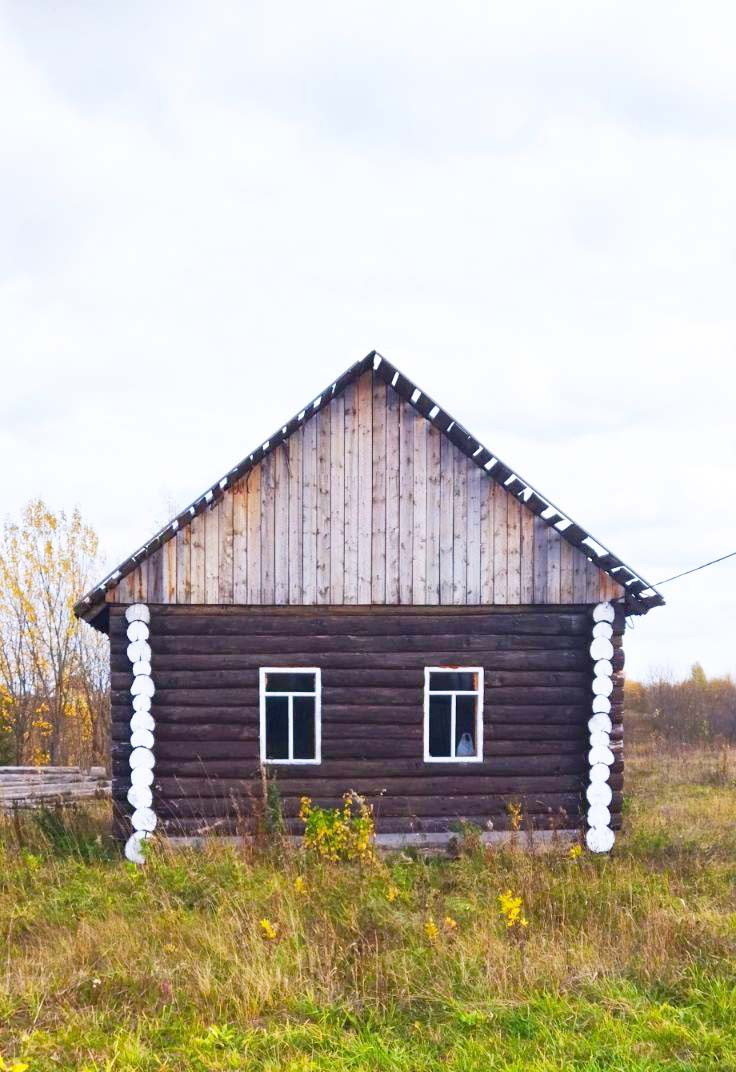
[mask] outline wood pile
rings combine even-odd
[[[0,768],[0,810],[10,810],[21,807],[35,807],[62,804],[72,804],[82,800],[110,796],[111,783],[103,767],[93,767],[86,771],[78,767],[42,766],[12,766]]]

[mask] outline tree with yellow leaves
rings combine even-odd
[[[10,745],[10,759],[16,763],[76,763],[86,766],[105,759],[109,722],[106,638],[79,623],[73,616],[73,604],[99,569],[97,535],[76,510],[69,515],[50,511],[40,499],[27,504],[19,522],[5,521],[0,538],[0,731]]]

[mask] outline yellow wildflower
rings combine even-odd
[[[388,901],[392,903],[397,899],[399,895],[399,891],[397,887],[393,885],[389,885],[386,892],[386,896]]]
[[[439,930],[433,918],[430,917],[425,923],[424,927],[425,933],[429,941],[433,943],[436,941],[439,934]]]
[[[444,918],[443,922],[445,930],[450,933],[454,933],[457,929],[458,924],[456,920],[448,915]]]
[[[582,853],[582,848],[580,844],[576,843],[576,844],[571,845],[567,854],[570,859],[574,860],[580,857]]]
[[[265,918],[260,920],[260,924],[262,935],[265,939],[271,941],[276,940],[278,933],[278,928],[268,919]]]
[[[513,894],[511,890],[508,890],[498,896],[500,913],[506,924],[507,928],[512,929],[528,926],[528,920],[524,917],[523,910],[523,903],[522,898]]]
[[[306,887],[304,878],[301,876],[297,876],[294,880],[293,887],[295,892],[300,895],[306,893]]]

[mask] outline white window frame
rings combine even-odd
[[[287,765],[313,765],[321,763],[321,670],[317,667],[260,667],[259,672],[260,738],[260,760],[262,764]],[[288,746],[289,756],[293,756],[293,697],[313,697],[315,701],[315,758],[266,758],[266,696],[288,698]],[[315,675],[315,686],[313,691],[304,691],[266,692],[266,675],[270,673],[309,673]]]
[[[484,672],[482,667],[474,666],[426,666],[425,671],[424,696],[424,763],[477,763],[483,761],[483,720]],[[429,717],[430,695],[448,695],[452,697],[450,734],[451,748],[455,751],[456,707],[455,697],[459,695],[470,695],[476,697],[476,720],[475,733],[476,755],[471,757],[457,756],[440,757],[429,755]],[[435,672],[454,673],[477,673],[478,687],[474,690],[446,690],[430,689],[430,674]]]

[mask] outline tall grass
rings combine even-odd
[[[456,859],[394,854],[373,867],[319,864],[284,844],[264,850],[210,843],[201,851],[159,848],[142,870],[124,863],[104,835],[105,815],[88,813],[73,824],[26,819],[19,830],[7,824],[0,840],[0,931],[5,943],[0,979],[0,1055],[28,1062],[31,1069],[408,1069],[736,1068],[736,751],[688,748],[667,753],[640,745],[629,755],[625,831],[610,859],[571,854],[566,843],[530,853],[523,838],[516,849],[482,849],[470,838]],[[508,890],[522,899],[527,928],[508,928],[499,909],[498,894]]]

